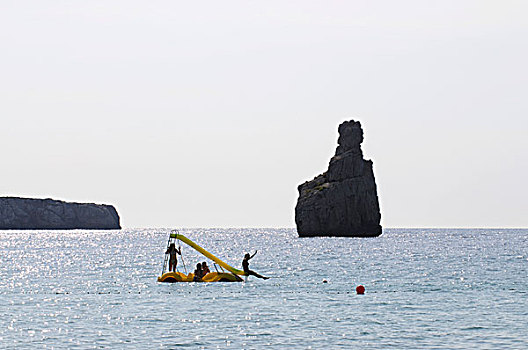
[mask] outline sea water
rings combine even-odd
[[[244,283],[158,283],[170,229],[126,229],[119,231],[0,231],[0,349],[79,349],[98,348],[121,349],[225,348],[240,349],[340,349],[528,349],[528,229],[385,229],[382,236],[375,238],[298,238],[294,229],[184,229],[181,233],[238,269],[244,254],[259,251],[250,262],[250,268],[271,278],[266,281],[251,277]],[[183,259],[179,259],[179,268],[192,273],[195,263],[206,260],[189,247],[183,245]],[[360,284],[366,287],[365,295],[357,295],[354,288]]]

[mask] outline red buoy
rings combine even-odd
[[[364,294],[365,292],[365,287],[362,285],[360,285],[356,287],[356,290],[357,294]]]

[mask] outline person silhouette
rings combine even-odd
[[[201,263],[197,263],[196,268],[194,272],[193,282],[200,282],[202,281],[203,273],[202,267]]]
[[[181,257],[181,248],[176,249],[175,244],[176,243],[171,243],[167,250],[165,254],[169,254],[169,272],[172,271],[176,271],[177,261],[177,255],[178,253]]]
[[[257,249],[253,255],[251,255],[248,253],[246,253],[242,262],[242,266],[245,273],[245,274],[249,276],[250,275],[254,276],[258,278],[265,279],[265,280],[270,278],[268,277],[266,277],[259,274],[249,269],[249,260],[254,257],[257,253]]]
[[[210,274],[210,270],[209,267],[208,267],[206,262],[204,261],[201,266],[202,266],[202,271],[204,278],[209,272]]]

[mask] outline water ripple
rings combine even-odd
[[[0,347],[23,349],[43,348],[66,349],[104,348],[227,348],[242,349],[265,348],[345,348],[360,347],[364,349],[399,348],[528,348],[525,323],[528,318],[527,244],[528,230],[393,229],[374,239],[344,238],[298,238],[292,229],[187,229],[181,232],[233,265],[239,266],[244,253],[258,249],[259,253],[251,262],[251,268],[273,278],[267,281],[250,278],[247,283],[188,284],[157,284],[169,228],[162,230],[148,229],[112,231],[0,231]],[[188,269],[204,258],[185,248],[184,260]],[[366,285],[366,295],[355,295],[355,286]]]

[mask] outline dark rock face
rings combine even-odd
[[[71,203],[49,199],[35,199],[11,197],[0,197],[0,229],[120,229],[120,218],[115,208],[110,205],[103,205],[88,203]]]
[[[328,171],[298,186],[299,196],[295,210],[295,219],[299,236],[334,236],[367,237],[378,236],[383,232],[380,223],[381,217],[372,165],[372,161],[363,159],[361,144],[363,140],[363,131],[360,123],[352,120],[339,125],[339,138],[335,156],[331,158]]]

